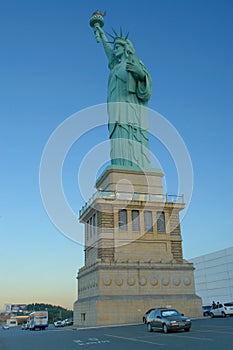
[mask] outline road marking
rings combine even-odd
[[[154,342],[146,341],[135,338],[130,338],[126,337],[118,336],[107,334],[104,335],[106,336],[116,338],[127,340],[132,341],[146,343],[155,345],[164,346],[165,344]]]
[[[110,341],[108,340],[100,340],[97,338],[88,338],[88,340],[84,340],[76,339],[78,340],[73,340],[73,342],[80,346],[89,345],[97,344],[110,343]]]

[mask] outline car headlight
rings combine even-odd
[[[178,322],[176,321],[171,321],[170,324],[176,324]]]
[[[186,319],[186,322],[190,322],[191,320],[190,319]]]

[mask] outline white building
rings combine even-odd
[[[196,290],[196,294],[202,298],[203,305],[211,305],[213,301],[219,301],[220,303],[233,301],[233,247],[225,249],[188,260],[193,263],[195,268],[194,274]]]

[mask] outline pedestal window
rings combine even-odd
[[[165,232],[165,215],[163,211],[158,211],[157,214],[157,231],[160,232]]]
[[[152,212],[150,211],[145,211],[144,214],[144,231],[147,232],[153,232],[153,225]]]
[[[123,231],[127,231],[128,229],[127,214],[127,210],[123,209],[124,210],[119,210],[118,215],[118,222],[119,230]]]
[[[135,231],[140,231],[140,223],[139,210],[132,210],[132,230]]]
[[[93,230],[93,219],[91,216],[90,221],[90,238],[92,238]]]
[[[86,224],[86,232],[87,240],[89,240],[90,228],[90,226],[89,219]]]
[[[95,237],[96,231],[96,214],[94,214],[93,217],[93,234]]]

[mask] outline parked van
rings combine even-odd
[[[6,330],[10,328],[18,326],[17,320],[12,318],[13,319],[7,319],[6,321],[2,326],[3,329]]]
[[[11,319],[7,319],[6,323],[9,327],[9,328],[18,326],[18,324],[17,319],[13,318],[9,318]]]
[[[32,330],[38,329],[43,330],[47,327],[48,327],[48,311],[34,311],[36,312],[32,312],[29,316],[29,322],[28,320],[29,325],[29,329]]]

